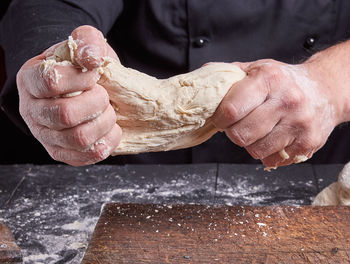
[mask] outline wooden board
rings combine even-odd
[[[0,263],[21,263],[22,261],[22,257],[21,252],[19,248],[16,244],[13,236],[11,232],[4,224],[0,222]]]
[[[199,205],[175,205],[107,204],[104,208],[96,227],[82,263],[86,264],[111,263],[246,263],[350,263],[350,207],[317,207],[305,206],[301,207],[283,206],[252,207],[246,206],[223,206],[219,207]]]

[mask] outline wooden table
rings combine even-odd
[[[16,245],[15,240],[11,232],[8,228],[7,226],[0,222],[0,263],[22,263],[22,257],[21,252],[18,246]]]
[[[147,263],[157,264],[166,263],[334,263],[350,263],[350,207],[270,206],[259,207],[241,206],[224,206],[182,205],[173,206],[160,205],[119,204],[115,203],[106,205],[97,225],[82,264]]]

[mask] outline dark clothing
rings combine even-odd
[[[289,63],[300,63],[316,51],[349,38],[350,22],[350,0],[320,0],[316,1],[272,0],[265,1],[249,0],[186,0],[147,0],[128,0],[124,1],[108,0],[24,0],[13,0],[1,24],[1,44],[5,50],[8,79],[1,94],[1,105],[8,117],[24,130],[26,127],[18,113],[18,97],[15,85],[15,76],[20,67],[25,61],[38,54],[55,43],[66,39],[73,29],[80,25],[87,24],[94,26],[103,32],[125,66],[131,67],[159,78],[163,78],[195,69],[210,61],[252,61],[264,58],[270,58]],[[246,152],[229,141],[224,134],[219,133],[210,140],[199,146],[189,149],[160,153],[154,153],[110,158],[107,162],[114,163],[177,163],[220,162],[247,163],[255,162]],[[315,155],[311,162],[318,163],[327,163],[344,162],[350,160],[350,127],[345,125],[335,130],[326,146]]]

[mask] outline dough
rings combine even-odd
[[[111,155],[128,154],[134,154],[146,152],[166,151],[185,148],[197,145],[207,140],[219,130],[211,123],[211,118],[222,99],[234,83],[244,78],[246,74],[239,67],[229,63],[211,63],[207,65],[189,73],[175,76],[168,79],[160,80],[122,65],[117,60],[110,58],[105,58],[105,62],[99,69],[102,78],[97,82],[106,89],[110,97],[110,101],[116,112],[118,125],[122,128],[123,133],[122,138],[118,146]],[[67,42],[56,49],[54,55],[44,60],[43,66],[55,63],[76,63],[74,58],[76,46],[73,40],[70,36]]]
[[[118,61],[111,59],[106,59],[105,64],[101,69],[101,78],[99,82],[108,92],[113,106],[117,115],[117,123],[121,126],[123,133],[121,141],[113,154],[134,154],[144,152],[164,151],[185,148],[197,145],[205,141],[218,131],[210,119],[224,96],[234,83],[245,77],[245,73],[237,66],[226,63],[213,63],[186,74],[175,76],[168,79],[160,80],[137,71],[123,66]]]
[[[315,198],[312,205],[328,206],[329,205],[343,205],[350,206],[350,161],[344,167],[340,173],[338,177],[338,181],[330,185],[320,192]]]

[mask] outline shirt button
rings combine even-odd
[[[201,37],[199,37],[195,39],[194,42],[194,46],[200,48],[200,47],[204,47],[205,46],[208,41],[209,43],[208,39]]]
[[[316,42],[316,37],[314,36],[308,36],[305,40],[303,46],[307,49],[311,49],[315,46]]]

